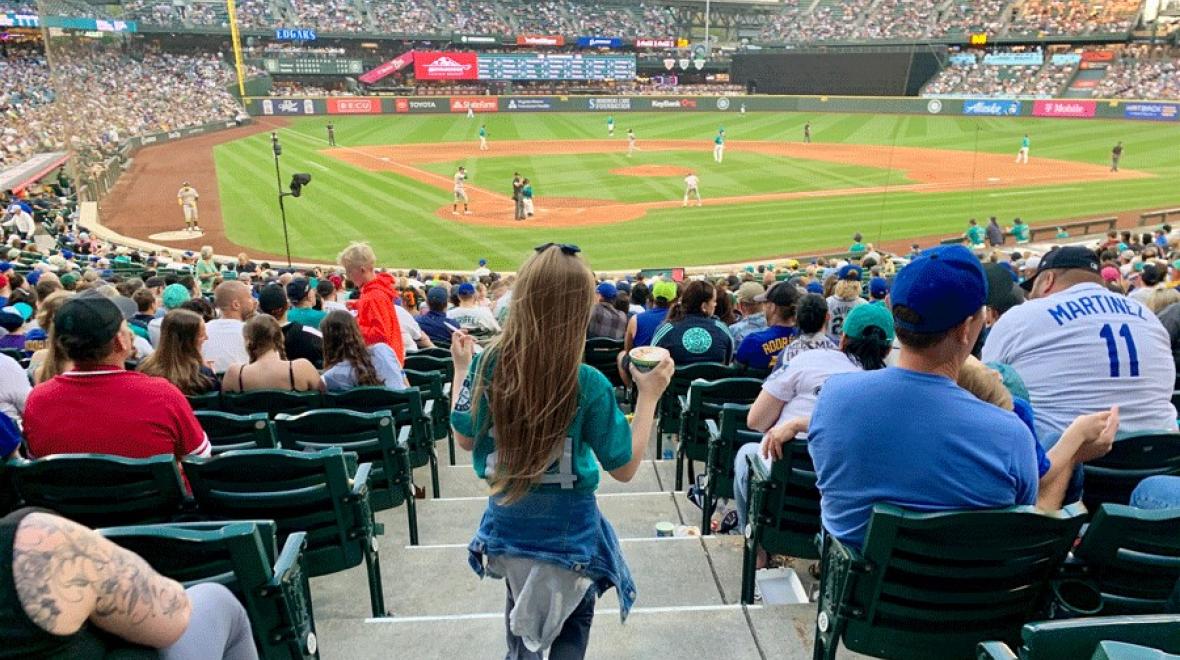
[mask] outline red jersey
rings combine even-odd
[[[209,455],[210,445],[186,398],[174,385],[164,379],[109,366],[89,371],[77,370],[65,373],[35,387],[29,394],[23,419],[28,448],[32,458],[65,453],[98,453],[134,458],[143,458],[166,454],[181,457],[188,455]]]

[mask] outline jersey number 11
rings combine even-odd
[[[1106,341],[1110,365],[1110,377],[1115,378],[1120,377],[1120,358],[1114,330],[1110,324],[1105,324],[1100,332],[1100,336]],[[1127,324],[1123,324],[1117,334],[1124,339],[1126,344],[1130,362],[1130,377],[1139,377],[1139,364],[1137,352],[1131,330]]]

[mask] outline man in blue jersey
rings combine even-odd
[[[768,327],[746,335],[739,345],[735,355],[735,361],[757,370],[769,370],[775,366],[778,355],[798,334],[795,319],[797,306],[801,296],[797,287],[789,282],[784,281],[774,284],[768,291],[754,299],[758,302],[763,303]]]

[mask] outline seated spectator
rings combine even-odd
[[[286,287],[286,296],[290,306],[286,316],[291,323],[297,323],[305,327],[320,330],[320,325],[327,313],[323,311],[315,309],[315,303],[316,291],[312,289],[308,280],[303,278],[295,278]]]
[[[864,299],[860,297],[862,288],[862,273],[859,267],[852,265],[845,265],[837,273],[837,278],[831,295],[827,298],[829,318],[828,335],[834,341],[838,341],[842,334],[842,324],[845,318],[852,309],[867,303]]]
[[[426,336],[434,342],[450,343],[453,332],[458,328],[450,323],[446,313],[448,305],[448,297],[446,289],[442,287],[436,286],[430,288],[427,293],[426,300],[429,310],[415,319]]]
[[[656,332],[650,344],[668,349],[676,366],[702,362],[730,363],[733,355],[733,342],[728,327],[713,317],[717,302],[716,287],[708,281],[699,280],[688,283],[680,298],[668,312],[665,322]]]
[[[250,319],[242,328],[250,363],[246,365],[236,363],[230,366],[222,380],[223,391],[238,392],[266,389],[301,391],[323,390],[324,385],[315,366],[305,358],[288,360],[285,351],[285,339],[278,321],[272,316],[261,314]]]
[[[419,352],[421,350],[434,347],[432,339],[424,333],[421,327],[407,308],[400,304],[394,303],[394,309],[401,332],[402,343],[407,354]]]
[[[341,252],[337,258],[347,277],[361,292],[355,304],[356,317],[367,345],[385,342],[396,352],[400,364],[405,362],[405,350],[397,315],[394,309],[397,296],[396,283],[388,273],[376,273],[375,268],[376,257],[371,247],[364,243],[352,243]]]
[[[602,337],[613,339],[623,339],[628,321],[626,312],[621,311],[615,307],[615,302],[619,293],[615,285],[609,282],[603,282],[597,285],[596,292],[597,299],[592,308],[588,332],[589,338]]]
[[[39,384],[65,372],[71,367],[70,363],[62,351],[56,349],[54,329],[54,319],[57,312],[65,302],[75,295],[71,292],[61,291],[53,294],[44,300],[38,309],[37,316],[39,326],[47,335],[45,347],[34,352],[30,359],[29,370],[34,384]]]
[[[209,454],[210,446],[184,395],[167,380],[124,370],[124,364],[134,352],[132,335],[120,310],[108,299],[100,295],[78,295],[64,303],[53,320],[56,346],[73,364],[72,369],[39,385],[30,393],[26,404],[25,429],[30,455],[39,457],[62,453],[102,453],[138,458],[164,454],[180,456]]]
[[[48,512],[23,507],[0,520],[0,554],[7,559],[0,563],[0,579],[14,587],[4,590],[0,605],[5,619],[11,622],[5,638],[6,653],[23,657],[140,657],[145,647],[159,650],[159,657],[167,659],[223,658],[227,660],[257,660],[248,613],[230,591],[220,584],[202,583],[188,588],[155,572],[142,558],[106,539],[103,535]]]
[[[305,359],[312,363],[318,371],[323,365],[323,349],[322,334],[315,328],[289,321],[287,317],[288,307],[288,300],[283,288],[279,283],[265,286],[260,293],[258,302],[260,311],[273,317],[279,322],[285,341],[285,355],[292,360]]]
[[[650,345],[657,330],[665,322],[668,312],[677,298],[677,286],[675,282],[669,281],[660,281],[655,283],[651,289],[652,293],[653,307],[629,320],[627,330],[624,337],[627,351],[634,347]]]
[[[406,387],[404,373],[391,348],[383,342],[366,347],[355,319],[346,311],[334,311],[327,316],[323,324],[324,361],[325,369],[322,378],[326,391],[342,391],[361,386],[384,386],[390,389],[400,390]]]
[[[238,281],[226,281],[216,287],[214,295],[214,305],[220,314],[218,318],[206,324],[207,340],[202,347],[202,355],[216,374],[224,373],[232,363],[247,363],[249,358],[243,337],[243,326],[255,313],[256,303],[248,286]]]
[[[220,389],[220,384],[214,372],[202,362],[201,346],[207,339],[205,323],[198,314],[184,309],[175,309],[164,316],[158,345],[155,352],[140,364],[138,370],[142,373],[168,380],[187,396],[202,394]]]
[[[964,246],[948,246],[929,249],[898,273],[892,292],[895,329],[902,346],[897,368],[832,376],[823,386],[810,422],[809,445],[821,494],[821,517],[825,530],[844,543],[861,546],[874,504],[887,503],[918,511],[995,508],[1035,504],[1037,496],[1037,463],[1034,436],[1015,415],[984,403],[957,386],[956,379],[983,326],[987,281],[980,261]]]
[[[321,279],[316,286],[316,292],[322,303],[322,309],[326,314],[336,310],[347,311],[347,306],[339,300],[339,290],[334,282],[330,279]],[[334,275],[333,278],[339,279],[339,276]]]
[[[28,394],[31,389],[28,374],[17,361],[7,355],[0,354],[0,415],[19,420],[23,414]]]
[[[837,346],[827,335],[825,331],[829,321],[827,302],[822,295],[815,293],[808,293],[798,304],[796,315],[796,323],[799,335],[780,352],[774,370],[779,371],[799,354],[812,349],[826,349],[837,350]]]
[[[763,308],[765,304],[755,300],[766,292],[765,288],[759,283],[751,281],[742,284],[739,288],[737,294],[737,304],[743,318],[729,327],[735,345],[740,347],[743,341],[748,334],[767,328],[767,319]]]
[[[158,298],[151,288],[144,287],[136,290],[130,296],[137,308],[137,312],[128,322],[133,333],[140,338],[150,341],[149,324],[156,319],[156,312],[158,304]]]
[[[465,281],[456,288],[456,293],[459,303],[457,307],[452,308],[447,311],[447,317],[461,329],[470,330],[477,333],[499,333],[502,329],[492,313],[488,308],[479,306],[476,301],[476,290],[474,285]]]
[[[179,282],[166,286],[161,296],[165,313],[179,308],[192,298],[192,292]],[[158,315],[148,325],[149,339],[154,348],[159,345],[161,333],[161,329],[164,317]]]
[[[776,283],[769,290],[755,298],[756,302],[764,305],[766,317],[769,327],[748,334],[740,344],[735,354],[735,361],[753,369],[764,370],[773,368],[780,352],[793,341],[799,332],[796,326],[796,310],[800,298],[799,289],[793,284],[785,281]]]

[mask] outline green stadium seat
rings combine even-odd
[[[320,392],[298,392],[286,390],[265,389],[245,392],[227,393],[223,394],[221,400],[221,410],[235,414],[244,415],[262,412],[266,414],[271,420],[278,414],[297,414],[321,407],[321,396]]]
[[[820,515],[820,494],[816,486],[816,476],[805,440],[796,439],[784,445],[783,459],[773,462],[769,473],[758,457],[749,457],[750,473],[747,525],[743,550],[742,602],[749,604],[754,603],[754,592],[757,551],[760,546],[769,554],[783,554],[803,559],[820,559],[818,540],[822,531]]]
[[[423,372],[407,369],[403,370],[410,385],[419,389],[423,399],[425,409],[429,406],[428,411],[431,419],[432,437],[435,441],[446,438],[448,442],[449,462],[452,466],[456,464],[456,450],[453,433],[450,424],[450,402],[449,398],[450,382],[446,381],[443,373],[434,371]]]
[[[1143,510],[1123,505],[1103,504],[1094,516],[1073,555],[1085,565],[1085,577],[1093,580],[1103,598],[1102,615],[1127,614],[1156,614],[1166,612],[1168,600],[1180,576],[1180,509]]]
[[[976,655],[977,660],[1059,660],[1093,658],[1097,647],[1106,641],[1123,642],[1174,654],[1180,652],[1180,615],[1145,615],[1141,616],[1127,616],[1095,617],[1028,623],[1021,630],[1022,642],[1015,653],[1005,642],[991,641],[979,644]]]
[[[676,490],[681,490],[686,469],[691,482],[694,478],[693,462],[698,461],[707,462],[709,447],[709,420],[718,420],[722,408],[726,403],[752,404],[761,390],[762,380],[750,378],[724,378],[714,381],[696,380],[691,382],[686,395],[680,399],[681,414],[676,469]],[[732,494],[732,483],[729,490]]]
[[[325,409],[312,411],[295,416],[279,415],[274,422],[275,433],[282,448],[299,451],[314,451],[334,447],[356,454],[359,461],[373,464],[369,487],[369,500],[374,511],[381,511],[403,505],[407,507],[410,545],[418,545],[418,534],[412,470],[410,466],[408,438],[411,434],[411,426],[407,424],[398,426],[390,410],[368,413],[349,410]]]
[[[1180,432],[1142,432],[1120,435],[1116,440],[1111,451],[1103,457],[1084,464],[1083,502],[1090,511],[1097,511],[1103,503],[1128,504],[1132,492],[1139,482],[1150,476],[1161,475],[1180,475]]]
[[[443,373],[444,382],[451,382],[453,378],[454,372],[453,362],[449,354],[444,357],[435,356],[418,353],[412,353],[406,355],[406,363],[403,368],[423,372],[436,371]]]
[[[415,352],[406,354],[407,356],[411,355],[435,357],[436,358],[451,359],[451,353],[449,347],[439,347],[436,342],[436,346],[429,348],[421,349]]]
[[[354,388],[347,391],[335,393],[324,393],[324,404],[326,408],[342,409],[364,412],[389,411],[398,428],[410,427],[407,445],[410,452],[411,468],[430,466],[433,496],[440,497],[440,486],[431,415],[435,402],[427,401],[424,405],[421,391],[414,386],[403,390],[393,390],[379,386]]]
[[[248,415],[238,415],[212,410],[196,410],[195,415],[205,432],[211,445],[212,453],[216,455],[228,451],[247,449],[274,449],[277,445],[271,424],[264,413],[256,413]]]
[[[624,341],[604,337],[588,338],[584,348],[583,363],[593,367],[605,376],[614,388],[622,388],[624,384],[618,369],[617,359],[624,347]]]
[[[1125,642],[1109,641],[1101,641],[1090,660],[1180,660],[1180,655],[1169,654],[1159,650]]]
[[[14,459],[4,468],[21,505],[48,509],[66,518],[92,528],[121,525],[170,522],[181,512],[186,500],[185,490],[173,456],[163,455],[140,459],[127,458],[103,454],[62,454],[33,460]]]
[[[194,411],[207,410],[219,410],[221,407],[221,392],[215,391],[199,395],[190,395],[186,397],[190,405]]]
[[[288,536],[276,557],[276,528],[272,521],[233,521],[206,523],[184,523],[114,527],[99,530],[105,537],[142,557],[159,573],[180,582],[186,587],[205,582],[216,582],[229,588],[242,603],[249,616],[260,658],[266,660],[310,659],[319,657],[309,584],[303,551],[306,544],[306,534],[299,532]]]
[[[817,660],[833,660],[842,641],[848,650],[876,657],[941,660],[973,658],[979,642],[995,640],[1012,644],[1019,640],[1021,626],[1036,614],[1053,576],[1066,557],[1084,521],[1085,509],[1075,504],[1051,515],[1030,506],[995,510],[916,513],[885,504],[875,505],[862,552],[825,534],[814,655]]]
[[[709,521],[719,499],[734,497],[734,467],[735,455],[742,445],[753,442],[760,442],[763,434],[748,430],[745,421],[749,411],[749,405],[727,403],[723,405],[718,420],[706,419],[706,426],[709,430],[706,467],[706,489],[703,500],[701,527],[701,533],[707,535],[711,533]]]
[[[355,467],[355,455],[346,455],[340,448],[334,447],[313,454],[280,449],[230,452],[211,458],[186,457],[181,463],[191,485],[199,516],[215,520],[275,520],[280,538],[299,532],[307,532],[306,566],[310,577],[327,575],[365,564],[368,574],[371,608],[374,616],[386,616],[381,580],[377,537],[384,531],[375,521],[369,499],[369,487],[372,465],[367,463]]]
[[[706,362],[677,366],[668,386],[661,397],[657,410],[658,417],[656,454],[659,459],[663,459],[663,434],[679,433],[681,420],[681,399],[687,394],[690,384],[696,380],[714,381],[733,376],[735,370],[732,366],[720,363]],[[682,488],[679,471],[677,490]]]

